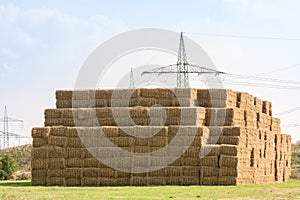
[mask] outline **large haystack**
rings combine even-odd
[[[263,183],[281,182],[289,179],[291,172],[291,139],[290,135],[281,134],[280,123],[279,119],[272,117],[272,107],[270,102],[261,100],[246,93],[221,90],[189,89],[141,89],[109,90],[56,91],[56,109],[45,109],[45,127],[33,128],[32,133],[33,140],[32,159],[32,185],[60,185],[64,186],[97,185],[229,185]],[[180,128],[185,135],[182,140],[189,137],[192,131],[196,133],[191,144],[183,154],[170,165],[159,170],[143,173],[125,172],[113,169],[97,160],[86,148],[83,142],[85,136],[79,137],[80,133],[89,133],[89,146],[99,146],[99,139],[96,134],[102,129],[106,136],[111,142],[129,152],[142,153],[153,152],[163,148],[171,142]],[[148,133],[159,130],[157,134],[149,138],[142,138],[129,135],[128,132],[141,133]],[[149,162],[147,166],[159,166],[161,161],[168,155],[160,155],[157,160]],[[162,118],[161,107],[151,107],[156,104],[160,104],[165,110],[166,119],[163,128],[161,122]],[[136,167],[134,163],[129,166],[121,166],[130,169]],[[205,157],[199,159],[199,150]],[[103,141],[102,146],[107,145]],[[125,114],[129,113],[130,118]],[[101,123],[101,127],[96,125]],[[129,102],[125,101],[129,98]]]

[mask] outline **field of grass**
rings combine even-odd
[[[31,186],[29,181],[0,181],[0,199],[8,200],[13,199],[78,199],[82,200],[87,199],[161,199],[237,199],[300,199],[300,180],[291,180],[287,182],[274,184],[249,185],[239,186],[154,186],[134,187],[130,186],[118,187],[49,187]]]

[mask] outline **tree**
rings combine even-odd
[[[17,167],[17,163],[16,161],[11,155],[7,154],[2,154],[4,155],[0,155],[0,179],[2,179],[7,180],[11,178],[13,173],[16,169]]]

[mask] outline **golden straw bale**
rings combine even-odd
[[[182,179],[182,185],[187,185],[185,186],[190,185],[199,185],[199,177],[191,176],[183,176]]]
[[[104,90],[100,89],[102,90],[97,89],[97,91],[96,89],[93,93],[89,93],[92,95],[90,96],[93,100],[93,98],[98,99],[111,99],[111,97],[113,90]]]
[[[81,186],[81,178],[65,178],[66,187],[67,186]]]
[[[81,168],[66,168],[64,174],[65,172],[65,178],[82,178],[83,176],[83,169]]]
[[[42,178],[42,177],[46,178],[47,176],[47,169],[32,169],[31,172],[32,177],[37,177],[38,179],[38,177]]]
[[[65,186],[65,179],[61,177],[48,177],[47,180],[47,186]]]
[[[50,127],[46,127],[38,128],[36,127],[32,129],[32,137],[35,138],[43,138],[47,139],[49,136],[50,131]]]
[[[31,168],[34,169],[47,169],[48,167],[48,159],[44,158],[34,158],[34,156],[31,160]]]
[[[81,180],[81,185],[84,186],[96,186],[100,185],[100,181],[99,178],[93,177],[83,177]]]
[[[37,176],[39,177],[33,176],[32,175],[31,184],[33,186],[43,186],[47,185],[47,177],[41,177]]]
[[[49,145],[59,147],[66,147],[67,145],[67,139],[66,137],[54,136],[50,136],[49,139]]]
[[[67,147],[76,148],[84,148],[84,144],[82,143],[81,138],[69,137],[67,139]]]
[[[182,176],[190,176],[199,177],[200,172],[200,168],[198,165],[197,167],[183,166],[182,169]]]
[[[164,177],[149,177],[149,185],[166,185],[166,177],[162,176]]]
[[[182,185],[182,177],[174,176],[167,176],[165,179],[166,185]]]
[[[218,177],[204,177],[200,179],[200,185],[218,185]]]
[[[33,138],[33,142],[32,145],[34,148],[47,146],[48,142],[48,139],[46,138]]]
[[[65,171],[65,169],[48,169],[47,171],[47,175],[48,179],[50,177],[64,177]]]
[[[48,169],[64,169],[66,167],[65,160],[64,158],[50,158],[52,159],[48,159]]]
[[[56,93],[56,99],[59,100],[70,100],[72,99],[73,91],[74,90],[57,90]]]
[[[200,159],[200,166],[204,166],[217,167],[219,166],[219,163],[218,156],[207,156],[205,157]]]
[[[199,151],[198,156],[204,157],[205,156],[218,156],[220,155],[221,147],[220,145],[208,144],[204,144],[206,145],[201,146],[200,153]]]
[[[237,167],[240,162],[238,161],[242,158],[241,157],[233,156],[221,155],[220,158],[219,164],[220,166],[231,167]]]
[[[204,177],[215,177],[219,176],[219,172],[220,168],[218,167],[202,166],[200,168],[200,175],[201,179]]]
[[[47,151],[48,153],[48,157],[51,158],[65,158],[66,154],[66,152],[65,148],[52,146],[49,146]]]

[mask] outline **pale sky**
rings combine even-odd
[[[35,126],[43,126],[44,108],[55,108],[55,90],[60,89],[72,89],[81,66],[87,57],[98,45],[116,35],[131,30],[142,28],[162,28],[179,32],[184,31],[185,35],[198,43],[208,54],[220,71],[236,74],[259,76],[278,79],[299,81],[300,69],[300,48],[300,40],[284,40],[294,38],[300,39],[300,1],[294,0],[281,1],[277,0],[216,0],[206,1],[192,0],[188,1],[166,0],[141,1],[136,0],[118,1],[114,0],[108,1],[60,1],[54,0],[50,1],[12,1],[0,0],[0,7],[0,113],[6,104],[10,117],[21,119],[25,121],[23,130],[13,126],[19,133],[30,135],[31,128]],[[228,88],[240,91],[245,91],[260,98],[273,102],[273,113],[277,113],[294,108],[299,107],[300,91],[283,89],[263,88],[224,84]],[[300,110],[280,116],[282,124],[300,124]],[[282,39],[255,39],[206,36],[194,33],[205,33]],[[300,127],[295,127],[283,128],[282,132],[291,134],[294,142],[300,139]]]

